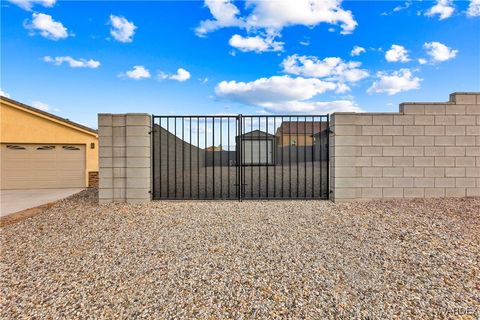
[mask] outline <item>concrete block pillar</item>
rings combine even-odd
[[[127,114],[98,114],[100,155],[99,164],[99,199],[100,203],[106,203],[114,201],[133,203],[141,203],[150,201],[151,197],[151,139],[150,135],[151,125],[151,118],[150,114],[131,113]]]

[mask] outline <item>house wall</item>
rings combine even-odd
[[[279,146],[290,146],[292,141],[296,140],[298,146],[309,146],[313,145],[314,141],[311,133],[306,135],[304,134],[286,134],[284,133],[279,136],[278,137],[277,142]]]
[[[86,161],[85,186],[88,186],[88,173],[98,171],[98,135],[53,118],[24,109],[4,100],[0,100],[0,143],[51,144],[81,144],[86,146]],[[94,143],[94,149],[91,148],[91,143]]]
[[[133,114],[99,114],[98,118],[99,130],[99,199],[100,203],[105,203],[114,201],[134,203],[140,203],[150,201],[151,197],[150,193],[151,187],[151,116],[147,114],[131,113]]]
[[[404,103],[400,105],[400,113],[334,113],[331,119],[331,129],[333,133],[330,138],[330,167],[332,196],[335,201],[378,198],[447,197],[480,196],[480,93],[453,93],[447,103]]]

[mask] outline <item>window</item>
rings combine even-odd
[[[73,146],[63,146],[61,147],[65,150],[75,151],[76,150],[81,150],[77,147]]]
[[[8,145],[6,146],[8,149],[15,150],[26,150],[26,148],[22,146],[16,145]]]
[[[37,150],[51,150],[55,149],[55,146],[49,145],[44,145],[46,146],[37,147]]]

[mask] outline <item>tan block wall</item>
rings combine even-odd
[[[330,157],[331,197],[336,201],[357,199],[429,197],[451,197],[480,196],[480,93],[452,93],[448,102],[442,103],[401,103],[399,113],[334,113],[331,118]]]
[[[151,127],[151,116],[147,114],[98,114],[99,134],[99,199],[100,203],[107,203],[113,201],[135,203],[140,203],[150,201],[151,197],[151,139],[150,135]]]

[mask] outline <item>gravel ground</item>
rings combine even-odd
[[[480,199],[405,200],[334,204],[328,201],[162,202],[132,206],[124,204],[96,205],[96,192],[91,190],[61,201],[42,214],[1,229],[2,238],[0,319],[34,318],[152,318],[247,319],[286,318],[290,319],[355,318],[385,319],[390,318],[453,318],[466,313],[471,320],[480,317]]]

